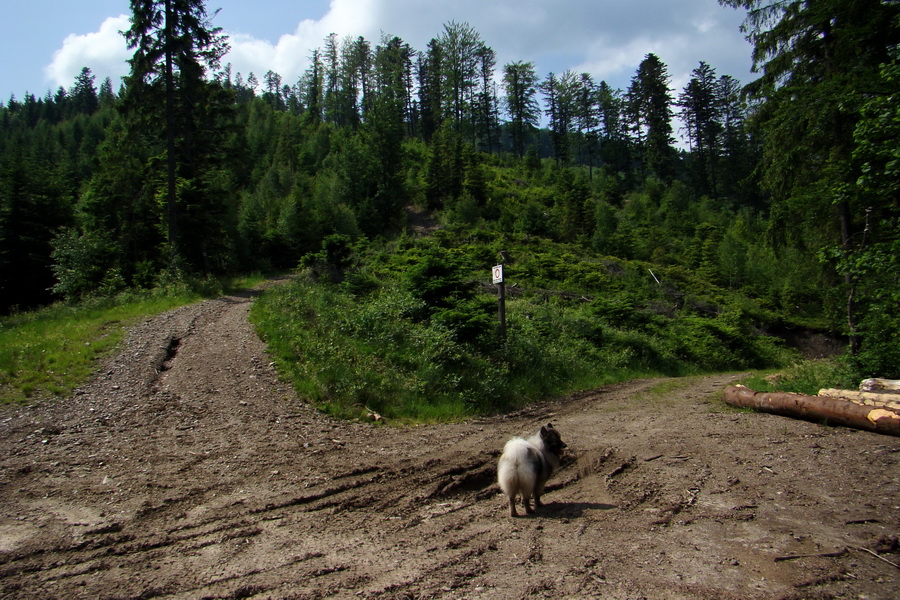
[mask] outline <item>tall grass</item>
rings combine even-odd
[[[792,392],[810,395],[817,395],[820,389],[825,388],[856,389],[860,382],[859,375],[844,356],[832,358],[800,361],[779,370],[769,370],[755,373],[742,381],[743,384],[757,391],[770,392]]]
[[[360,303],[334,289],[307,282],[297,282],[269,290],[254,303],[251,317],[282,370],[290,375],[299,394],[329,413],[345,417],[361,416],[367,408],[392,418],[409,418],[421,421],[435,421],[460,418],[469,413],[463,389],[471,387],[470,375],[479,369],[472,368],[479,359],[466,354],[445,328],[411,321],[407,316],[419,306],[417,300],[398,290],[385,290],[370,302]]]

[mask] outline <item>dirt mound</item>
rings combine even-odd
[[[120,355],[109,361],[95,381],[64,401],[0,410],[0,598],[292,598],[711,598],[896,598],[900,593],[900,570],[865,550],[897,564],[900,439],[724,408],[720,393],[733,376],[633,382],[538,405],[513,415],[442,426],[399,428],[333,421],[305,405],[277,375],[246,318],[253,297],[235,295],[164,314],[133,329]],[[493,477],[498,453],[509,436],[529,433],[551,420],[569,446],[561,471],[551,481],[537,516],[511,520]]]

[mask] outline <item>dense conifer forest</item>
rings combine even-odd
[[[435,356],[435,365],[473,360],[478,349],[490,364],[496,302],[487,284],[489,268],[508,252],[507,270],[535,305],[516,314],[520,328],[590,342],[597,361],[658,370],[743,368],[786,360],[766,341],[791,330],[813,329],[846,339],[850,366],[863,375],[900,377],[900,232],[897,165],[900,158],[900,23],[897,3],[878,0],[818,0],[814,2],[721,1],[747,11],[746,30],[760,77],[748,84],[717,73],[714,58],[698,64],[685,88],[674,90],[663,57],[647,53],[626,89],[615,89],[583,72],[538,73],[528,61],[498,65],[488,41],[467,23],[449,22],[424,49],[387,34],[379,40],[330,36],[311,52],[311,67],[298,81],[286,81],[277,73],[236,73],[221,60],[229,43],[198,0],[174,0],[166,14],[162,2],[135,1],[127,39],[135,54],[124,82],[98,81],[86,67],[67,90],[10,98],[0,106],[0,306],[3,313],[160,285],[179,278],[304,268],[304,285],[339,294],[323,304],[381,299],[366,318],[376,321],[378,311],[441,326],[463,350],[453,358]],[[536,301],[577,303],[583,312],[573,321],[538,311]],[[411,233],[412,218],[429,218],[432,235],[421,239]]]

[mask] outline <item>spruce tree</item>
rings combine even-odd
[[[644,159],[644,164],[651,174],[664,181],[670,181],[674,173],[674,156],[672,131],[672,99],[669,86],[670,78],[666,65],[655,54],[650,53],[642,60],[628,90],[628,114]]]
[[[480,149],[493,153],[499,142],[497,133],[499,128],[498,110],[494,81],[494,73],[496,62],[496,51],[483,44],[476,52],[479,81],[474,103],[475,121],[475,136],[478,141]]]
[[[570,134],[575,126],[578,110],[578,98],[579,78],[574,72],[568,70],[560,76],[550,73],[541,86],[547,102],[545,113],[548,117],[555,157],[558,166],[568,165],[571,158]]]
[[[575,105],[576,115],[575,120],[579,138],[580,160],[588,163],[589,178],[593,179],[594,160],[599,140],[599,127],[598,90],[591,75],[583,72],[579,77],[575,90],[576,94]]]
[[[692,72],[692,77],[679,97],[680,115],[686,127],[691,148],[691,154],[695,187],[699,193],[716,195],[718,190],[717,181],[717,172],[722,130],[722,109],[715,71],[709,64],[701,61],[699,67]]]
[[[477,68],[478,61],[477,54],[483,43],[479,34],[467,23],[459,23],[452,21],[444,26],[444,31],[438,41],[442,52],[442,68],[444,115],[450,119],[456,131],[464,134],[464,126],[471,126],[471,95],[477,84],[478,75]]]
[[[624,111],[625,102],[622,96],[621,90],[614,89],[605,81],[601,81],[597,87],[597,106],[602,134],[600,152],[601,160],[614,171],[624,172],[630,164],[628,143],[627,126]]]
[[[88,115],[93,114],[99,107],[99,103],[97,91],[94,85],[95,77],[90,68],[84,66],[80,73],[76,78],[75,83],[68,95],[68,99],[73,112]]]
[[[426,53],[420,54],[418,65],[419,103],[421,115],[421,130],[423,139],[428,143],[440,127],[443,121],[442,101],[443,93],[442,79],[441,75],[443,68],[443,53],[438,39],[433,39],[429,42]]]
[[[517,61],[504,65],[503,87],[505,94],[505,106],[510,119],[509,125],[515,153],[520,157],[524,158],[526,135],[536,127],[539,121],[540,109],[537,99],[537,89],[538,79],[533,63]]]
[[[110,107],[115,103],[116,95],[113,90],[111,78],[106,77],[101,85],[98,96],[99,107],[104,108]]]
[[[179,221],[180,215],[178,179],[193,180],[201,176],[199,169],[203,155],[210,150],[204,135],[212,131],[216,100],[215,91],[205,78],[208,70],[217,68],[228,46],[221,29],[212,26],[202,0],[131,0],[131,28],[124,33],[130,49],[135,51],[130,61],[131,71],[126,80],[125,110],[130,120],[150,139],[156,138],[159,122],[165,123],[166,187],[166,225],[171,265],[185,252]],[[200,244],[197,253],[206,261],[207,255],[202,237],[191,235],[192,240]],[[199,198],[184,198],[182,204],[198,202]]]

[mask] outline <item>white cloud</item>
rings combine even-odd
[[[533,62],[541,78],[551,71],[559,73],[567,69],[591,73],[597,81],[603,79],[615,87],[626,87],[646,53],[655,52],[668,67],[677,94],[701,59],[709,63],[720,75],[729,74],[748,82],[750,48],[739,31],[740,13],[721,7],[716,0],[641,0],[629,3],[609,0],[570,0],[561,5],[547,0],[460,0],[450,3],[440,0],[331,0],[322,18],[283,22],[285,34],[274,40],[262,39],[248,32],[226,31],[232,49],[222,61],[246,79],[252,71],[260,80],[268,69],[280,74],[285,84],[294,84],[308,67],[313,49],[322,48],[327,34],[336,33],[339,38],[362,36],[374,45],[379,43],[382,32],[399,36],[417,50],[425,50],[429,39],[439,36],[449,21],[468,22],[497,53],[498,78],[505,63],[520,60]],[[127,72],[130,55],[120,31],[129,28],[127,16],[106,19],[97,32],[68,36],[44,73],[55,85],[70,86],[83,66],[89,66],[100,81],[108,75],[115,81]]]
[[[324,39],[331,33],[337,34],[339,40],[347,36],[357,37],[362,36],[374,44],[379,41],[380,31],[377,25],[379,18],[379,0],[332,0],[329,11],[319,20],[305,19],[298,24],[293,33],[282,35],[276,43],[259,39],[247,34],[233,34],[230,39],[231,50],[223,60],[223,64],[231,63],[233,73],[241,73],[245,80],[252,71],[260,81],[265,72],[271,70],[281,75],[285,84],[294,84],[308,67],[313,50],[324,46]]]
[[[738,29],[740,15],[707,3],[694,1],[683,5],[683,15],[660,14],[656,22],[648,20],[639,24],[622,21],[608,31],[591,33],[583,31],[571,34],[583,44],[582,62],[567,67],[577,72],[589,72],[598,80],[605,80],[615,87],[626,88],[641,62],[648,53],[655,53],[666,66],[671,79],[673,94],[677,96],[690,79],[692,71],[703,61],[711,65],[719,75],[731,75],[747,84],[753,76],[749,73],[751,48]]]
[[[638,65],[649,52],[658,53],[663,43],[658,40],[650,40],[644,37],[639,37],[624,43],[618,42],[612,43],[607,39],[603,39],[587,46],[585,60],[580,64],[571,66],[572,71],[590,73],[596,81],[605,80],[615,86],[620,86],[634,74]]]
[[[52,61],[45,69],[46,80],[55,86],[70,87],[83,67],[89,67],[97,78],[97,86],[107,77],[111,77],[115,85],[121,77],[128,73],[127,61],[131,55],[124,38],[120,32],[128,29],[130,25],[129,18],[124,15],[108,18],[102,23],[98,31],[82,35],[70,34],[64,39],[62,47],[54,53]]]

